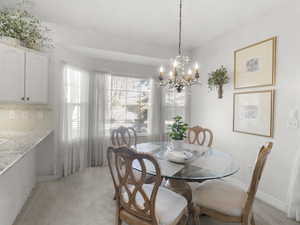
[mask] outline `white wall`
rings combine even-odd
[[[214,145],[221,150],[232,153],[241,166],[241,171],[234,177],[244,184],[248,184],[259,148],[263,144],[268,141],[273,141],[275,145],[271,154],[264,173],[260,188],[261,194],[266,200],[282,209],[284,208],[287,200],[287,193],[290,177],[292,167],[297,151],[299,151],[299,130],[288,129],[286,125],[290,111],[296,108],[300,109],[299,95],[300,93],[300,65],[299,61],[300,43],[299,45],[300,35],[299,25],[300,17],[300,2],[278,11],[274,11],[262,18],[258,19],[250,25],[244,26],[237,30],[229,32],[220,37],[207,43],[194,51],[195,58],[197,58],[202,65],[203,86],[193,88],[192,109],[192,120],[193,124],[200,124],[211,129],[215,135],[215,140]],[[274,36],[278,36],[278,57],[276,82],[275,113],[275,134],[273,139],[237,133],[232,132],[233,108],[233,67],[234,60],[233,55],[234,50],[244,47],[248,45],[268,38]],[[216,92],[208,92],[207,83],[208,73],[220,66],[225,65],[230,71],[231,81],[229,85],[225,86],[223,99],[219,100]],[[246,89],[249,90],[258,90],[256,89]]]

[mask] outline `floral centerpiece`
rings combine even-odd
[[[47,27],[42,24],[38,18],[30,14],[28,11],[20,9],[4,9],[0,11],[0,37],[5,40],[17,40],[24,46],[28,48],[40,50],[39,49],[54,47],[52,45],[52,40],[48,36],[50,31]]]

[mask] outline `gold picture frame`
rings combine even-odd
[[[275,90],[264,90],[262,91],[254,91],[242,92],[234,93],[233,98],[233,132],[235,132],[254,135],[266,137],[273,137],[274,129],[274,108]]]
[[[273,37],[262,41],[234,51],[234,89],[241,89],[258,87],[273,86],[275,83],[276,69],[277,41],[277,37]]]

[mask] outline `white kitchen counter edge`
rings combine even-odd
[[[54,129],[50,129],[46,131],[45,132],[44,130],[45,134],[39,138],[24,150],[24,153],[23,153],[13,161],[7,167],[1,171],[0,172],[0,176],[7,172],[7,171],[11,168],[20,160],[24,157],[40,143],[46,138],[53,132],[54,132]]]

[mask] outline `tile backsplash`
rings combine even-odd
[[[0,104],[0,131],[29,131],[38,128],[50,127],[53,126],[53,115],[52,111],[49,107],[42,105],[20,105],[4,104]]]

